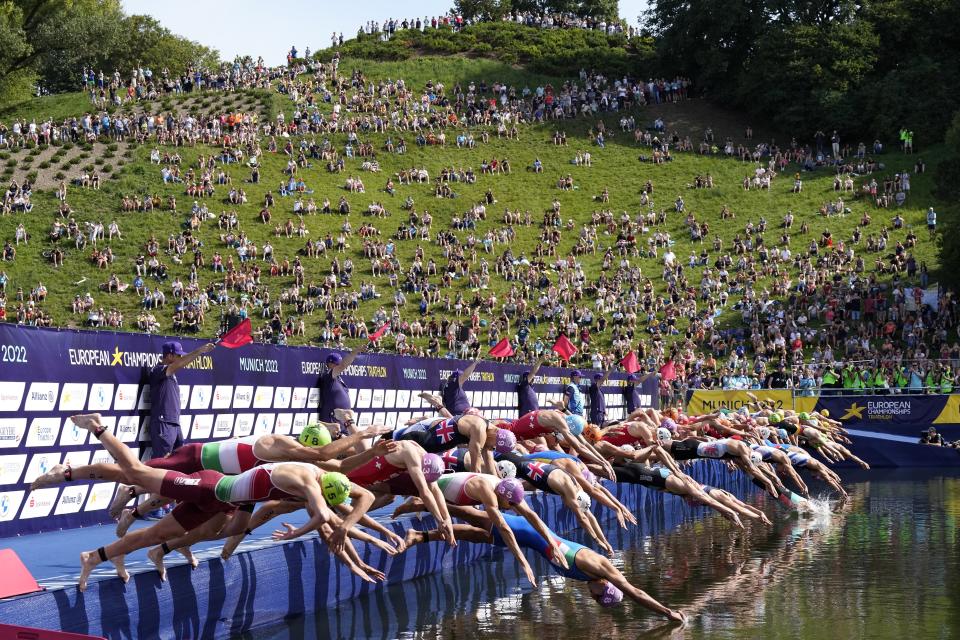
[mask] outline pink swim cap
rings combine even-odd
[[[522,484],[518,480],[511,478],[505,478],[498,483],[495,490],[498,495],[502,497],[510,504],[521,504],[524,500],[524,492]]]
[[[427,482],[434,482],[445,472],[445,464],[443,460],[439,455],[432,453],[427,453],[423,456],[421,468]]]

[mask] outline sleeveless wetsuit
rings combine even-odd
[[[629,462],[625,464],[613,466],[617,482],[636,484],[662,490],[666,488],[666,479],[673,473],[668,469],[661,467],[653,467],[643,464]]]
[[[241,474],[233,476],[223,476],[217,483],[215,489],[216,498],[222,501],[234,503],[257,502],[276,499],[298,499],[299,497],[281,490],[273,483],[272,474],[280,465],[296,465],[308,470],[315,475],[319,475],[322,471],[313,464],[295,462],[269,463],[255,467]]]
[[[513,432],[517,438],[523,440],[535,438],[544,435],[553,434],[553,428],[544,427],[539,424],[540,410],[536,410],[525,414],[521,416],[517,419],[507,424],[506,428]]]
[[[440,489],[446,500],[450,504],[464,506],[471,506],[481,502],[469,496],[466,491],[466,484],[471,478],[480,476],[481,474],[469,472],[457,472],[459,473],[445,474],[437,480],[437,485]]]
[[[468,450],[463,448],[456,448],[443,453],[441,457],[444,462],[446,472],[452,473],[455,472],[463,472],[467,471],[465,460]]]
[[[376,456],[367,463],[346,474],[349,480],[353,483],[364,486],[386,481],[405,471],[405,469],[396,466],[387,461],[386,456]]]
[[[513,533],[518,545],[522,548],[530,549],[540,554],[547,559],[557,572],[566,577],[587,582],[595,580],[577,567],[575,559],[578,552],[586,547],[575,542],[564,539],[554,534],[553,543],[566,559],[569,569],[564,569],[556,563],[547,555],[548,543],[532,526],[525,518],[511,514],[503,513],[503,517]],[[493,527],[491,533],[494,545],[505,547],[507,546],[496,527]]]
[[[460,433],[457,426],[460,416],[454,416],[450,418],[446,418],[435,424],[424,426],[427,421],[421,421],[415,424],[395,430],[393,434],[393,440],[412,440],[421,446],[428,453],[443,453],[451,448],[469,443],[469,438]]]
[[[251,435],[246,437],[202,444],[201,457],[203,468],[212,470],[227,474],[240,474],[260,464],[264,461],[256,457],[254,450],[255,443],[263,436],[260,435]]]
[[[511,462],[516,466],[517,472],[517,477],[527,481],[537,489],[549,493],[557,493],[549,485],[548,480],[548,476],[555,471],[561,471],[557,466],[547,463],[535,461],[526,461],[520,456],[510,453],[505,454],[495,454],[495,460],[507,460]]]

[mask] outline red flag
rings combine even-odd
[[[673,381],[676,377],[676,369],[675,364],[672,360],[668,360],[660,369],[660,375],[663,380],[668,381]]]
[[[578,349],[565,335],[561,334],[556,341],[552,348],[553,351],[559,354],[564,361],[569,361],[571,356],[577,353]]]
[[[496,357],[510,357],[515,353],[508,339],[504,338],[495,345],[489,352],[490,355]]]
[[[628,374],[632,374],[640,370],[640,366],[635,352],[631,351],[620,361],[620,363]]]
[[[251,320],[247,318],[225,333],[219,340],[219,345],[232,349],[240,347],[250,343],[254,340],[251,335]]]
[[[370,341],[376,341],[380,339],[386,332],[390,325],[390,322],[388,322],[383,325],[375,332],[369,335],[368,337]]]

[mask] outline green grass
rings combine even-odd
[[[504,208],[532,211],[533,227],[518,227],[513,253],[534,256],[543,214],[555,197],[562,203],[562,218],[587,223],[592,211],[603,208],[634,214],[640,210],[639,195],[646,180],[653,181],[655,206],[671,211],[665,228],[676,241],[675,253],[685,265],[691,249],[682,215],[672,213],[672,202],[679,193],[699,219],[709,222],[711,234],[719,234],[727,249],[749,220],[767,217],[767,246],[777,245],[779,222],[788,209],[796,214],[791,251],[802,253],[810,239],[797,233],[805,220],[815,238],[827,223],[837,240],[848,240],[865,208],[875,219],[864,235],[876,232],[895,212],[880,211],[858,200],[850,204],[854,214],[824,221],[816,211],[834,196],[830,171],[805,176],[803,194],[791,194],[793,166],[776,180],[770,192],[743,191],[739,184],[752,165],[721,158],[678,153],[674,162],[660,166],[638,162],[637,156],[650,150],[634,145],[631,134],[620,134],[616,115],[605,118],[610,136],[605,149],[598,149],[585,135],[596,119],[521,127],[520,141],[498,140],[494,131],[489,142],[470,150],[455,148],[455,132],[449,130],[447,148],[418,148],[411,133],[400,134],[408,143],[408,154],[400,156],[381,151],[386,135],[360,135],[374,144],[382,170],[378,175],[360,171],[361,158],[348,159],[344,174],[328,174],[320,161],[301,172],[318,205],[326,196],[334,204],[345,194],[354,211],[349,218],[355,230],[365,222],[373,222],[387,239],[407,217],[400,205],[408,195],[415,199],[417,211],[429,210],[434,217],[434,232],[449,228],[450,218],[461,214],[491,189],[498,201],[474,233],[477,238],[500,226]],[[152,234],[165,248],[167,235],[181,231],[191,204],[180,185],[162,185],[158,166],[149,164],[150,143],[121,153],[132,159],[98,191],[71,186],[69,198],[78,222],[117,219],[125,241],[113,243],[115,270],[128,282],[133,280],[133,260]],[[111,272],[97,270],[89,259],[89,251],[79,252],[68,246],[65,267],[53,271],[40,254],[50,247],[43,242],[57,203],[51,191],[35,193],[33,213],[0,219],[3,239],[12,239],[16,222],[22,219],[36,240],[19,250],[16,262],[0,265],[10,275],[12,287],[32,288],[41,278],[51,293],[45,306],[59,326],[78,321],[69,311],[69,303],[76,292],[93,291],[99,305],[123,309],[128,327],[133,325],[140,302],[132,292],[114,296],[96,292],[97,284],[106,280]],[[429,80],[440,80],[451,90],[456,82],[506,80],[519,86],[562,82],[560,78],[530,74],[504,63],[487,59],[420,57],[408,61],[378,63],[345,59],[340,68],[345,75],[357,65],[373,80],[402,77],[414,88]],[[304,243],[301,239],[274,238],[272,225],[260,225],[257,215],[266,190],[276,191],[287,159],[283,154],[266,154],[259,185],[243,184],[250,170],[230,164],[225,170],[248,192],[249,204],[235,208],[224,201],[230,187],[219,186],[215,197],[206,201],[213,212],[237,209],[243,231],[260,246],[269,238],[278,259],[293,258]],[[479,175],[476,185],[453,184],[457,199],[436,199],[430,184],[399,186],[395,198],[382,191],[387,178],[402,169],[425,166],[434,179],[443,167],[472,167],[478,174],[481,159],[508,158],[514,171],[510,176]],[[923,152],[929,172],[913,179],[911,196],[901,213],[921,237],[914,255],[936,272],[937,252],[923,230],[925,207],[935,203],[931,195],[933,173],[943,151],[934,147]],[[692,130],[712,124],[719,141],[727,135],[740,136],[743,128],[727,115],[698,103],[658,108],[670,128],[675,120]],[[354,236],[349,253],[355,264],[354,283],[374,281],[383,298],[362,304],[359,314],[367,320],[380,305],[392,308],[392,294],[386,278],[371,278],[369,262],[361,253],[362,241]],[[176,195],[180,212],[122,213],[119,208],[122,195]],[[305,218],[312,239],[338,233],[343,217],[319,215]],[[199,232],[208,266],[214,251],[229,254],[220,242],[215,221],[207,221]],[[616,240],[599,231],[600,253],[580,257],[589,280],[601,275],[602,249]],[[274,114],[281,109],[290,114],[294,106],[284,95],[250,92]],[[309,284],[329,273],[332,254],[318,260],[303,257]],[[493,261],[505,248],[495,244],[495,254],[489,256],[492,290],[502,302],[511,286],[493,274]],[[882,157],[887,166],[877,179],[896,169],[913,166],[915,158],[892,153]],[[643,271],[663,294],[660,262],[640,258]],[[397,241],[397,253],[405,269],[410,265],[419,241]],[[277,198],[273,223],[292,218],[293,198]],[[372,201],[382,201],[393,215],[383,221],[362,215]],[[308,318],[307,337],[293,342],[318,342],[323,312]],[[363,177],[366,194],[350,194],[341,187],[348,175]],[[718,186],[711,190],[688,189],[695,175],[710,173]],[[275,301],[280,290],[292,284],[292,279],[262,276]],[[187,169],[211,148],[178,148]],[[593,168],[575,167],[570,161],[578,149],[592,152]],[[578,189],[564,193],[555,187],[558,177],[572,173]],[[565,231],[558,255],[568,255],[575,243],[578,231]],[[177,266],[167,258],[171,276],[187,280],[189,260]],[[550,136],[557,127],[568,131],[568,147],[555,147]],[[219,308],[210,309],[203,332],[211,335],[218,326]],[[403,317],[414,320],[419,298],[409,293]],[[428,257],[434,257],[441,269],[446,263],[435,244],[422,243]],[[170,308],[156,314],[164,332],[171,332]],[[474,298],[462,279],[447,294]],[[91,156],[85,152],[69,161],[68,178],[77,175],[76,165]],[[722,222],[718,213],[725,203],[736,213],[736,220]],[[537,156],[545,164],[543,175],[524,170]],[[635,111],[638,125],[653,120],[652,109]],[[595,203],[592,198],[608,187],[610,204]],[[201,283],[208,284],[216,275],[208,267],[201,272]],[[220,109],[222,100],[210,94],[201,101]],[[891,230],[890,250],[907,233]],[[699,270],[686,271],[692,285],[699,285]],[[341,152],[347,136],[329,136]],[[736,322],[736,312],[725,312],[720,323]],[[39,107],[31,102],[23,114],[37,113]],[[869,272],[875,256],[864,254]],[[542,323],[533,336],[543,335],[546,328]],[[594,338],[602,346],[609,335]],[[470,232],[456,232],[463,242]]]

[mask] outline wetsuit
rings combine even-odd
[[[185,445],[168,456],[149,460],[145,464],[153,468],[170,470],[188,474],[203,470],[211,470],[226,474],[237,474],[242,473],[266,461],[257,457],[254,452],[255,444],[263,435],[251,435],[245,437],[201,444],[197,443]]]
[[[459,472],[455,473],[442,475],[437,481],[437,485],[440,489],[446,500],[449,504],[464,506],[471,506],[479,503],[480,501],[473,498],[466,493],[466,484],[471,478],[481,476],[482,474],[467,472]]]
[[[548,480],[549,475],[557,471],[563,471],[558,467],[552,464],[536,461],[529,461],[518,455],[510,453],[504,454],[495,454],[495,460],[506,460],[511,462],[516,466],[517,472],[517,477],[527,481],[536,488],[547,493],[557,493],[550,486]]]
[[[523,440],[532,439],[544,435],[548,435],[554,433],[553,428],[544,427],[539,424],[540,410],[536,410],[522,415],[517,419],[507,424],[506,427],[515,434],[518,439]]]
[[[367,463],[357,468],[346,474],[349,480],[353,483],[363,486],[368,486],[380,482],[384,482],[401,473],[406,472],[404,468],[398,467],[388,462],[385,456],[376,456]]]
[[[396,429],[393,433],[393,440],[411,440],[420,445],[428,453],[442,453],[453,447],[469,444],[469,437],[461,434],[458,428],[458,421],[461,416],[454,416],[450,418],[445,418],[437,422],[435,418],[421,421],[412,425]]]
[[[526,461],[538,461],[551,462],[560,459],[568,459],[581,462],[578,456],[566,453],[550,450],[544,451],[527,454],[521,457]]]
[[[565,569],[558,565],[547,553],[549,546],[547,542],[532,526],[525,518],[506,513],[502,513],[503,517],[513,534],[519,547],[530,549],[540,554],[547,559],[557,572],[565,577],[588,582],[595,579],[583,572],[577,565],[575,560],[576,556],[585,546],[565,539],[553,534],[553,543],[566,559],[569,568]],[[492,527],[491,534],[494,545],[503,547],[507,546],[500,534],[498,528]]]
[[[652,467],[648,465],[631,462],[621,465],[613,465],[613,469],[615,473],[617,482],[636,484],[662,490],[666,488],[666,480],[672,473],[669,469],[661,467]]]
[[[449,473],[456,472],[464,472],[468,470],[465,463],[465,458],[468,452],[466,448],[456,448],[443,453],[441,457],[445,465],[445,471]]]

